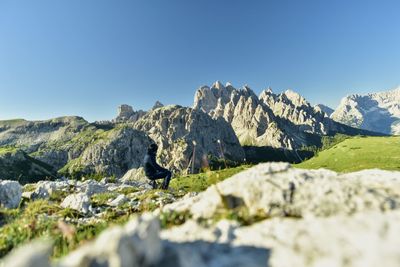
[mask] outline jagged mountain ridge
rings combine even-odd
[[[344,97],[337,108],[331,116],[334,120],[350,126],[387,134],[400,134],[400,86],[394,89],[389,91],[375,93],[371,93],[366,95],[354,94]]]
[[[304,98],[292,90],[288,90],[280,94],[274,94],[270,88],[261,92],[258,97],[247,85],[240,89],[236,89],[229,82],[225,86],[218,81],[211,86],[203,86],[198,89],[195,95],[193,108],[207,113],[215,119],[221,117],[231,124],[242,145],[270,146],[277,148],[297,149],[303,146],[316,145],[315,140],[316,136],[338,133],[342,133],[351,135],[358,134],[370,134],[370,133],[353,129],[332,120],[319,108],[312,107]]]

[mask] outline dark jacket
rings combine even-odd
[[[151,177],[156,174],[156,173],[161,171],[165,171],[166,170],[156,163],[156,153],[155,153],[152,151],[148,151],[144,158],[144,167],[145,173],[147,177]]]

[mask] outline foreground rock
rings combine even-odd
[[[205,227],[193,221],[188,222],[181,226],[161,232],[162,240],[168,240],[169,247],[173,248],[181,262],[186,263],[176,266],[272,266],[276,267],[357,266],[373,267],[378,266],[399,266],[400,241],[397,237],[400,233],[400,226],[397,222],[400,218],[400,211],[392,211],[387,213],[373,212],[360,213],[353,216],[335,216],[327,218],[318,218],[312,217],[302,220],[287,218],[277,218],[265,220],[250,226],[240,227],[237,223],[230,221],[221,221],[216,225],[209,227]]]
[[[104,231],[94,241],[87,243],[52,265],[60,267],[118,266],[170,266],[187,267],[220,266],[224,267],[239,266],[309,267],[324,266],[364,266],[368,267],[381,266],[400,266],[400,223],[400,172],[373,170],[344,174],[339,174],[326,170],[305,170],[292,168],[283,162],[272,164],[261,164],[225,180],[199,194],[189,194],[177,202],[168,192],[156,192],[160,198],[171,199],[174,203],[166,205],[156,212],[133,218],[124,226],[113,227]],[[22,262],[22,267],[31,262],[38,262],[48,267],[49,250],[36,243],[9,255],[5,262]],[[84,192],[68,196],[64,202],[70,202],[65,207],[75,206],[80,211],[88,190],[88,185],[96,182],[77,182]],[[111,200],[113,206],[118,207],[130,199],[134,202],[142,192],[135,192],[126,197],[120,194]],[[176,225],[160,230],[160,224],[167,225],[171,221]],[[114,191],[110,188],[118,185],[111,185],[107,190]]]
[[[240,226],[237,222],[223,220],[214,225],[205,226],[194,221],[188,221],[182,225],[159,232],[159,221],[148,214],[132,220],[123,227],[113,227],[102,233],[94,242],[88,243],[70,254],[54,265],[59,267],[120,266],[154,266],[203,267],[210,266],[217,267],[246,266],[301,267],[330,266],[361,266],[370,267],[379,266],[392,267],[400,265],[400,238],[399,211],[390,211],[385,213],[377,212],[364,212],[349,216],[342,215],[325,218],[312,217],[304,219],[282,218],[268,219],[249,226]],[[44,266],[48,266],[49,249],[37,244],[33,244],[12,254],[6,259],[6,263],[21,262],[25,264],[4,266],[41,266],[26,264],[40,262]]]
[[[88,213],[89,212],[90,204],[90,199],[87,193],[78,193],[76,194],[72,194],[66,197],[61,204],[61,207],[65,208],[69,208],[80,212],[84,214]]]
[[[144,169],[145,168],[141,167],[136,169],[131,169],[125,173],[123,177],[121,179],[122,182],[141,182],[148,183],[148,179],[145,174]]]
[[[0,207],[4,208],[13,209],[18,207],[21,200],[22,194],[22,188],[20,184],[18,182],[14,181],[1,181],[0,179]]]
[[[210,218],[228,209],[237,208],[243,208],[248,211],[250,216],[261,216],[265,217],[280,216],[305,217],[309,215],[318,216],[328,216],[340,214],[353,214],[357,212],[373,210],[380,211],[400,208],[400,176],[398,172],[375,170],[369,170],[341,175],[328,170],[305,170],[292,168],[286,163],[279,163],[271,164],[267,163],[258,165],[231,178],[210,187],[204,192],[192,198],[179,201],[164,207],[164,211],[190,212],[194,218]]]
[[[58,267],[79,267],[102,266],[124,267],[147,266],[154,266],[153,264],[158,263],[163,254],[162,253],[159,232],[160,228],[158,220],[148,214],[127,223],[124,227],[114,227],[102,233],[95,242],[86,245],[77,250],[61,260]]]
[[[0,262],[0,266],[3,267],[50,267],[49,259],[52,250],[52,246],[51,242],[45,241],[35,241],[30,243],[15,250],[6,257],[3,262]]]

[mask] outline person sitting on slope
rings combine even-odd
[[[169,183],[172,176],[172,173],[168,170],[160,166],[156,161],[156,156],[158,148],[158,146],[154,143],[149,146],[147,153],[144,158],[144,168],[146,176],[147,176],[152,182],[153,189],[156,189],[157,185],[156,180],[160,179],[164,179],[161,188],[165,190],[168,189]]]

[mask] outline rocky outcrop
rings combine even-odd
[[[22,194],[22,188],[20,184],[18,182],[14,181],[1,181],[0,179],[0,207],[10,209],[14,209],[18,207],[21,200]]]
[[[146,114],[146,112],[142,110],[134,111],[132,107],[133,106],[131,106],[124,104],[118,107],[118,114],[116,118],[113,121],[117,123],[121,123],[130,122],[134,123],[135,122],[140,118]]]
[[[145,172],[143,167],[142,167],[135,169],[131,169],[127,171],[121,179],[122,182],[136,181],[143,182],[147,182],[148,180],[148,178],[146,178]]]
[[[60,205],[61,207],[65,208],[69,208],[85,214],[89,212],[90,204],[90,200],[88,194],[84,193],[77,193],[75,194],[71,194],[66,197]]]
[[[68,162],[68,163],[60,172],[65,175],[79,176],[94,173],[106,175],[113,175],[120,177],[128,170],[132,168],[138,168],[142,163],[143,158],[151,141],[149,137],[145,134],[128,126],[121,126],[109,131],[104,132],[100,137],[93,142],[89,143],[80,156],[77,158]]]
[[[165,106],[161,103],[162,102],[156,101],[152,108],[152,110],[163,107]]]
[[[134,127],[139,130],[145,132],[158,144],[159,148],[158,158],[161,164],[176,171],[186,170],[189,166],[192,159],[193,154],[195,154],[194,163],[197,170],[202,167],[207,167],[208,161],[208,157],[226,158],[234,161],[241,162],[244,157],[244,153],[234,132],[229,124],[221,118],[214,120],[205,113],[189,108],[178,106],[165,106],[151,111],[135,123]]]
[[[49,199],[52,194],[58,191],[62,191],[68,189],[69,185],[68,182],[64,181],[60,182],[61,181],[39,181],[36,185],[36,186],[35,190],[31,193],[29,198],[34,200],[37,199]]]
[[[337,108],[331,116],[334,120],[350,126],[387,134],[400,134],[400,88],[396,88],[396,89],[389,91],[364,95],[354,94],[343,98]]]

